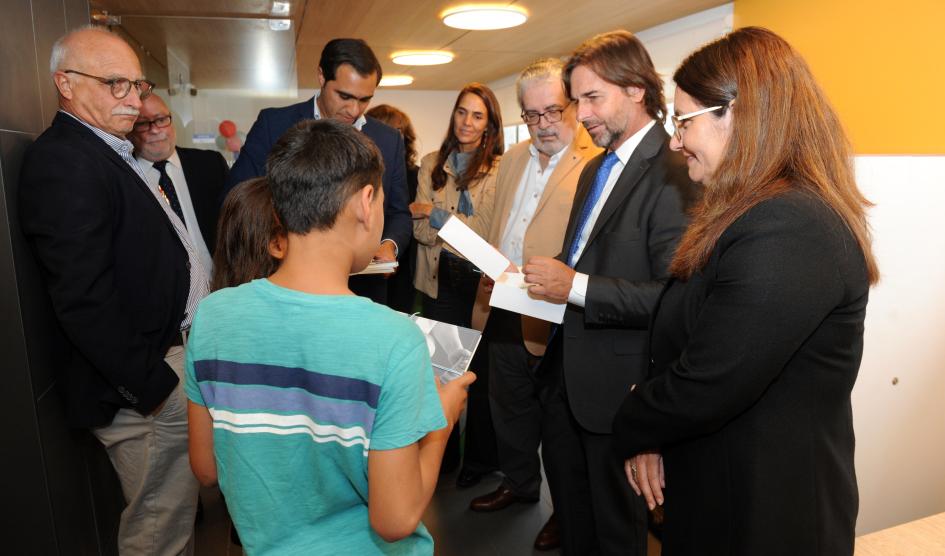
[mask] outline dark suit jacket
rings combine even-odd
[[[142,180],[104,141],[65,113],[57,113],[52,124],[26,152],[20,178],[19,199],[21,226],[41,265],[54,311],[72,350],[59,378],[71,424],[90,428],[109,424],[119,408],[133,408],[146,415],[166,399],[178,382],[177,374],[163,361],[184,316],[189,287],[188,256],[164,210]]]
[[[385,168],[383,179],[385,198],[385,220],[383,238],[390,239],[396,242],[402,253],[406,250],[412,236],[412,220],[408,207],[405,171],[405,150],[402,135],[392,128],[371,117],[367,117],[367,121],[361,131],[374,141],[382,154]],[[227,192],[241,182],[254,177],[265,175],[267,158],[276,141],[292,126],[302,120],[314,118],[314,98],[286,107],[263,109],[259,114],[248,135],[227,182]],[[375,276],[379,281],[384,278]]]
[[[570,407],[579,424],[592,433],[610,433],[613,416],[631,384],[642,381],[647,370],[646,341],[649,316],[663,286],[669,263],[687,223],[684,209],[694,190],[682,158],[668,148],[669,137],[658,122],[644,137],[629,159],[594,225],[585,248],[575,266],[576,271],[589,275],[585,308],[568,304],[562,325],[556,335],[561,335],[563,368]],[[580,177],[560,257],[566,258],[580,213],[605,154],[601,153],[586,165]]]
[[[861,250],[845,225],[823,202],[807,193],[794,192],[757,204],[723,233],[704,268],[687,282],[672,280],[655,310],[651,343],[653,366],[650,379],[628,395],[614,422],[615,443],[624,458],[651,448],[663,451],[666,479],[663,554],[748,555],[852,555],[858,499],[854,467],[854,440],[850,396],[862,355],[865,311],[869,286]]]
[[[189,192],[202,236],[211,255],[214,253],[218,219],[220,208],[229,168],[223,156],[218,151],[177,147],[177,152],[180,159]]]

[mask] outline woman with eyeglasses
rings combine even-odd
[[[445,138],[439,150],[426,155],[421,162],[416,200],[409,205],[414,219],[414,236],[418,244],[414,285],[422,296],[422,315],[426,318],[470,328],[474,301],[481,274],[474,265],[455,252],[438,237],[438,231],[450,217],[458,218],[481,236],[486,236],[491,225],[494,204],[496,171],[504,147],[502,121],[499,104],[491,90],[480,83],[470,83],[461,90],[454,105]],[[478,430],[480,436],[491,434],[491,419],[479,410],[488,410],[482,388],[478,387],[470,392],[467,421],[469,430]],[[449,441],[441,468],[442,473],[450,472],[458,466],[460,457],[459,427],[455,427]],[[475,466],[489,467],[490,454],[477,454],[475,449],[466,451],[466,462]],[[468,449],[481,443],[467,443]]]
[[[865,212],[869,205],[854,181],[851,149],[839,120],[803,59],[786,41],[766,29],[746,27],[733,32],[691,54],[675,73],[675,135],[670,146],[686,156],[690,178],[704,185],[704,194],[671,264],[671,277],[651,321],[651,377],[630,390],[615,419],[614,431],[631,485],[652,507],[664,504],[663,555],[852,554],[858,503],[850,395],[862,357],[864,320],[870,285],[878,279]]]

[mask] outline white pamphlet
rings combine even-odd
[[[567,303],[555,303],[542,299],[534,298],[529,295],[528,285],[524,280],[524,274],[505,272],[496,281],[490,299],[490,306],[496,307],[558,324],[562,322]]]
[[[394,272],[400,264],[396,261],[388,261],[384,262],[372,260],[365,269],[351,275],[388,274]]]
[[[448,243],[460,254],[492,279],[497,280],[510,265],[510,261],[502,254],[466,225],[461,219],[451,216],[438,232],[438,236]]]

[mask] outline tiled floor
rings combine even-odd
[[[535,536],[552,512],[550,497],[545,483],[542,487],[541,500],[534,504],[518,504],[496,513],[479,513],[470,511],[467,506],[471,498],[494,490],[502,478],[497,474],[491,475],[474,488],[460,490],[455,487],[455,474],[441,476],[435,496],[422,519],[435,539],[435,555],[440,556],[482,556],[559,555],[559,551],[537,552],[532,547]],[[229,525],[218,489],[204,489],[201,494],[204,507],[204,517],[197,529],[196,556],[241,556],[243,551],[229,542]],[[648,556],[659,556],[659,543],[651,535]]]

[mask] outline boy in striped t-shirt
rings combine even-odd
[[[324,120],[303,122],[288,131],[275,146],[266,164],[275,210],[286,235],[281,265],[271,277],[215,292],[202,302],[195,316],[187,348],[185,389],[189,398],[190,457],[193,470],[204,485],[219,483],[247,554],[432,554],[434,543],[419,520],[433,493],[446,440],[465,402],[465,387],[476,378],[470,373],[438,389],[423,334],[404,316],[348,290],[348,275],[365,267],[378,247],[383,226],[382,161],[374,144],[349,125]]]

